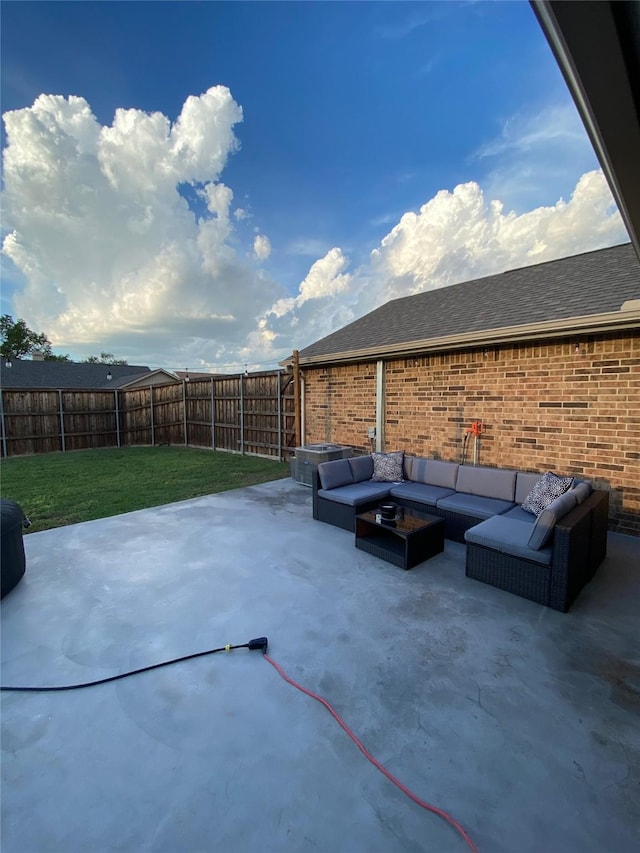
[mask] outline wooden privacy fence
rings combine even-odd
[[[283,458],[295,445],[295,408],[292,376],[281,370],[248,374],[241,374],[133,389],[95,390],[7,389],[0,391],[1,444],[3,457],[46,452],[132,445],[180,445]]]

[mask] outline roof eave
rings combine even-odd
[[[372,347],[305,357],[301,355],[299,361],[301,367],[311,367],[329,364],[397,358],[420,354],[492,346],[582,335],[640,329],[640,310],[635,305],[631,310],[610,312],[596,315],[521,325],[398,343],[380,347]]]
[[[637,167],[637,153],[640,148],[640,115],[637,94],[640,83],[640,60],[637,37],[640,14],[635,0],[624,0],[570,3],[565,0],[531,0],[531,5],[564,77],[619,209],[637,255],[640,260],[640,174]]]

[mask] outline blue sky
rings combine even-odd
[[[268,366],[391,298],[509,268],[626,241],[626,235],[566,87],[528,2],[453,2],[2,3],[2,113],[12,113],[3,136],[4,174],[2,309],[50,336],[56,350],[76,358],[106,349],[133,362],[173,368],[232,369],[234,365]],[[200,99],[184,115],[181,132],[172,132],[188,99]],[[165,120],[145,123],[143,115],[156,113]],[[56,101],[36,101],[42,94],[60,96]]]

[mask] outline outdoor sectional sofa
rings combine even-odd
[[[443,517],[446,538],[466,543],[466,575],[563,612],[567,611],[583,587],[593,576],[606,554],[608,515],[608,491],[593,489],[587,481],[575,482],[569,490],[555,499],[537,518],[521,506],[542,475],[535,473],[468,465],[410,456],[404,456],[402,481],[384,482],[373,480],[374,467],[372,455],[322,462],[313,478],[313,518],[354,531],[356,515],[389,500],[403,506]]]

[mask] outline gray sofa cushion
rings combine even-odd
[[[416,483],[425,483],[430,486],[440,486],[444,489],[452,489],[455,491],[459,465],[455,462],[442,462],[438,459],[423,459],[419,456],[413,456],[408,469],[409,479]]]
[[[494,515],[506,512],[514,506],[513,502],[475,495],[460,493],[455,493],[437,501],[437,505],[438,509],[442,509],[480,519],[487,519]]]
[[[527,522],[531,526],[533,525],[536,519],[532,514],[522,509],[522,506],[516,506],[504,513],[504,517],[512,518],[518,520]]]
[[[536,520],[528,542],[529,547],[536,549],[544,547],[550,539],[557,521],[573,508],[577,503],[577,498],[575,494],[575,490],[571,490],[559,496],[538,516]]]
[[[378,483],[370,481],[354,483],[329,490],[318,489],[318,497],[325,498],[343,504],[351,506],[356,506],[369,501],[382,500],[389,496],[389,486],[382,483]]]
[[[318,472],[322,488],[328,490],[348,484],[353,483],[353,476],[349,459],[341,459],[322,463],[318,465]]]
[[[518,504],[522,504],[540,478],[540,473],[517,472],[516,478],[515,501]]]
[[[456,463],[437,460],[426,459],[419,457],[408,457],[407,472],[409,479],[415,482],[446,488],[452,490],[456,490],[456,481],[459,465]]]
[[[552,552],[551,548],[532,549],[528,544],[529,537],[532,529],[530,523],[503,516],[494,516],[469,529],[465,533],[466,542],[477,544],[510,555],[526,559],[547,566],[551,566]]]
[[[540,478],[522,504],[523,508],[537,516],[554,500],[562,494],[569,490],[573,484],[573,477],[560,477],[549,470]]]
[[[455,487],[457,492],[497,499],[514,503],[516,471],[491,468],[461,465],[459,469]]]
[[[451,489],[415,482],[406,482],[401,484],[391,486],[390,493],[393,498],[410,500],[423,503],[428,506],[435,507],[437,500],[456,493]]]
[[[371,455],[364,455],[366,456],[348,458],[349,463],[352,473],[354,482],[359,482],[365,480],[369,480],[372,478],[374,469],[373,462]]]

